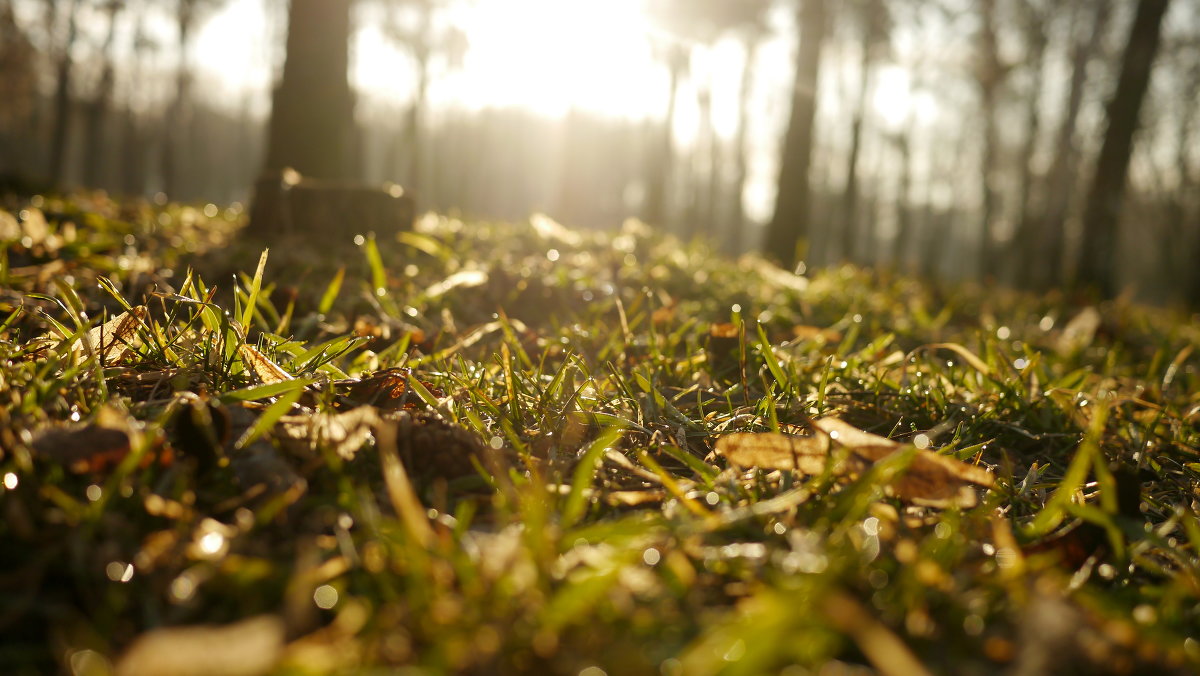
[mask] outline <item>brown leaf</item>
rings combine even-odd
[[[276,616],[262,615],[224,626],[194,626],[154,629],[140,636],[130,647],[116,665],[116,676],[254,676],[268,672],[274,668],[283,654],[285,630],[282,620]]]
[[[276,364],[260,351],[251,345],[243,343],[239,347],[239,353],[243,362],[255,376],[260,384],[270,384],[293,380],[293,377]]]
[[[837,475],[852,474],[905,448],[904,444],[866,432],[831,416],[814,422],[815,433],[807,437],[773,433],[741,433],[721,436],[714,449],[738,466],[790,470],[810,475],[823,474],[832,456],[835,463],[831,470]],[[993,476],[988,471],[924,449],[918,449],[913,460],[905,472],[894,479],[889,488],[896,497],[912,503],[940,507],[951,506],[970,507],[976,503],[976,496],[969,483],[989,488],[993,483]],[[834,444],[851,452],[844,460],[829,453]]]
[[[132,308],[132,312],[124,312],[101,325],[93,328],[79,341],[72,345],[72,351],[79,353],[95,350],[102,364],[111,365],[119,363],[127,356],[132,355],[132,349],[141,343],[136,333],[148,313],[144,305]]]
[[[625,507],[633,507],[648,504],[654,504],[662,502],[667,496],[666,491],[656,490],[620,490],[606,492],[604,496],[607,503],[612,506]]]
[[[65,466],[67,470],[75,474],[102,473],[114,468],[129,454],[134,444],[136,433],[127,414],[108,407],[102,408],[94,421],[81,425],[57,426],[44,429],[35,435],[31,445],[35,457]],[[142,458],[142,467],[147,466],[156,459],[163,465],[168,465],[174,460],[171,451],[156,446]]]
[[[424,406],[420,398],[407,384],[412,377],[410,369],[397,368],[380,371],[360,380],[338,381],[334,383],[354,405],[372,405],[384,410],[412,409]],[[432,395],[440,398],[445,395],[442,391],[426,381],[419,381]]]
[[[370,406],[361,406],[342,413],[319,413],[311,415],[283,416],[275,429],[276,437],[292,448],[308,453],[327,445],[344,459],[351,460],[360,448],[371,438],[374,431],[382,421],[378,409]]]
[[[798,471],[804,474],[816,475],[824,471],[829,455],[830,444],[828,435],[820,434],[804,437],[772,433],[735,433],[724,435],[717,440],[715,450],[734,464],[739,466]],[[834,473],[844,474],[844,467],[834,467]]]
[[[816,341],[822,343],[831,343],[841,341],[843,337],[842,333],[835,330],[821,327],[806,325],[796,325],[792,327],[792,335],[794,339],[808,341]]]
[[[1094,307],[1089,306],[1085,308],[1068,321],[1055,343],[1055,350],[1061,355],[1068,355],[1084,349],[1091,345],[1103,322],[1103,318],[1100,312]]]
[[[89,424],[77,427],[56,427],[43,431],[33,440],[32,448],[37,456],[65,466],[70,472],[78,474],[101,471],[107,467],[118,463],[130,452],[130,439],[124,431]]]

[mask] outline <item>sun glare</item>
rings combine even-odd
[[[898,131],[913,120],[919,123],[927,123],[937,114],[937,107],[934,99],[925,92],[914,88],[910,71],[905,67],[897,65],[886,65],[878,70],[872,100],[872,104],[876,113],[890,131]]]
[[[520,105],[548,115],[560,115],[572,108],[582,108],[611,115],[640,116],[659,110],[664,89],[652,64],[643,19],[635,0],[487,0],[471,15],[467,33],[470,43],[465,72],[470,75],[464,104],[473,105]]]
[[[437,82],[431,94],[435,101],[477,109],[485,107],[524,107],[549,116],[560,116],[574,108],[615,116],[636,117],[658,114],[665,106],[666,78],[654,62],[638,0],[482,0],[461,17],[469,46],[462,69]],[[369,27],[364,27],[356,51],[356,83],[390,99],[405,100],[411,96],[411,78],[402,72],[397,50]]]

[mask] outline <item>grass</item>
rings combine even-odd
[[[801,279],[751,256],[734,262],[631,223],[612,233],[574,232],[540,217],[519,225],[427,216],[411,234],[327,245],[253,241],[236,210],[123,204],[86,196],[10,204],[0,218],[0,476],[0,662],[6,673],[358,673],[397,668],[403,673],[738,674],[783,673],[1188,673],[1200,666],[1200,524],[1197,513],[1200,327],[1186,315],[1117,301],[1089,309],[1066,298],[922,283],[902,275],[840,267]],[[988,467],[996,478],[974,508],[938,510],[891,498],[886,486],[905,469],[903,453],[853,477],[729,467],[712,449],[717,438],[733,432],[798,431],[829,414],[874,433]],[[131,310],[143,318],[128,328],[95,328]]]

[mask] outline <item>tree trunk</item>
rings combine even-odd
[[[909,269],[908,254],[913,236],[912,209],[913,161],[912,144],[913,128],[911,116],[904,129],[895,135],[894,140],[900,161],[900,168],[895,205],[897,230],[893,251],[894,268],[902,273]]]
[[[851,144],[847,159],[846,187],[843,194],[842,209],[841,256],[847,262],[856,262],[856,249],[858,230],[858,196],[859,190],[858,167],[861,150],[862,132],[871,80],[872,66],[870,35],[864,34],[861,52],[859,84],[851,128]]]
[[[700,115],[700,133],[703,137],[703,156],[698,152],[699,148],[693,150],[693,154],[697,161],[693,163],[703,175],[695,177],[695,198],[692,202],[695,212],[689,225],[692,234],[711,238],[714,234],[716,205],[719,188],[718,144],[716,132],[712,117],[712,78],[708,74],[706,82],[698,87],[697,100]]]
[[[265,168],[269,174],[289,167],[306,176],[322,178],[354,178],[355,172],[352,166],[354,123],[353,114],[354,102],[348,79],[351,0],[292,0],[289,16],[286,59],[281,81],[274,93]]]
[[[66,181],[66,165],[72,108],[70,95],[73,65],[71,51],[77,36],[77,25],[76,18],[79,0],[72,0],[68,10],[68,25],[66,38],[61,47],[57,65],[57,74],[53,106],[54,110],[50,152],[50,176],[54,185],[60,186]]]
[[[667,109],[665,113],[660,149],[657,154],[651,156],[648,163],[649,171],[643,214],[643,218],[646,222],[656,226],[665,226],[667,221],[667,209],[668,193],[674,161],[673,131],[677,107],[678,87],[685,61],[678,55],[673,53],[668,56],[669,83]]]
[[[1139,0],[1127,44],[1117,85],[1107,108],[1107,127],[1087,199],[1077,281],[1082,285],[1095,289],[1106,298],[1115,296],[1118,290],[1116,255],[1118,226],[1135,132],[1138,126],[1141,107],[1149,82],[1152,67],[1161,38],[1161,24],[1170,0]]]
[[[797,263],[799,251],[808,234],[811,196],[809,174],[813,145],[814,122],[820,69],[821,50],[826,28],[826,0],[803,0],[798,13],[799,43],[792,98],[792,106],[779,170],[778,191],[774,214],[767,233],[764,253],[790,269]]]
[[[1193,156],[1197,143],[1197,107],[1185,103],[1178,120],[1176,144],[1176,169],[1179,181],[1172,202],[1169,236],[1172,250],[1179,261],[1178,248],[1172,243],[1192,239],[1191,259],[1183,262],[1184,274],[1190,274],[1187,301],[1195,308],[1200,308],[1200,272],[1192,263],[1200,252],[1200,237],[1195,233],[1189,233],[1189,224],[1200,222],[1200,173],[1195,165]],[[1187,85],[1181,97],[1184,102],[1196,101],[1200,94],[1200,62],[1193,61],[1187,75]]]
[[[410,141],[408,151],[410,155],[409,160],[409,188],[415,190],[424,187],[424,155],[422,146],[425,141],[425,133],[424,124],[426,116],[427,97],[429,76],[429,64],[428,53],[420,58],[416,96],[410,111],[409,129]]]
[[[107,5],[108,28],[102,50],[103,56],[103,66],[92,99],[88,102],[86,116],[86,143],[84,157],[84,183],[91,187],[98,187],[106,180],[103,161],[107,154],[105,150],[105,126],[108,116],[115,75],[114,70],[114,49],[118,15],[122,8],[122,4],[115,2]]]
[[[731,193],[731,213],[725,240],[726,250],[732,251],[739,248],[746,223],[743,200],[748,173],[749,152],[748,133],[749,104],[753,84],[754,64],[758,51],[759,42],[757,36],[748,36],[745,40],[743,46],[745,58],[739,86],[738,124],[735,134],[734,148],[735,158],[735,173]]]
[[[175,75],[175,96],[167,110],[162,129],[162,144],[160,150],[160,167],[163,193],[178,200],[180,185],[178,168],[178,153],[181,140],[190,125],[190,119],[187,112],[191,81],[188,53],[191,44],[193,21],[196,9],[196,0],[178,0],[177,12],[179,60]]]
[[[994,227],[999,198],[997,186],[997,163],[999,147],[997,116],[998,91],[1005,76],[1004,67],[1000,60],[995,21],[996,0],[982,0],[980,9],[981,27],[979,38],[980,60],[978,64],[977,83],[979,88],[981,113],[983,124],[983,146],[980,158],[981,195],[980,234],[978,269],[979,277],[984,280],[993,279],[996,269],[996,253],[994,249]]]
[[[1033,160],[1041,132],[1041,106],[1045,69],[1045,55],[1048,39],[1045,22],[1048,17],[1028,5],[1024,7],[1025,30],[1028,44],[1026,59],[1032,76],[1031,89],[1027,97],[1024,124],[1026,133],[1021,153],[1021,169],[1019,191],[1019,218],[1008,256],[1015,264],[1015,284],[1029,289],[1035,253],[1039,248],[1036,242],[1036,225],[1033,204],[1034,171]]]
[[[1042,231],[1040,239],[1044,253],[1034,258],[1035,288],[1046,288],[1059,285],[1068,280],[1064,272],[1065,226],[1074,191],[1079,150],[1075,140],[1077,121],[1087,83],[1087,68],[1094,54],[1098,51],[1112,14],[1112,0],[1093,0],[1091,25],[1084,26],[1081,19],[1075,27],[1076,35],[1072,53],[1071,77],[1064,108],[1064,114],[1057,131],[1054,153],[1047,186],[1048,204],[1042,219]]]

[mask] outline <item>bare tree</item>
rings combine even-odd
[[[50,165],[50,178],[56,185],[60,185],[66,180],[66,167],[72,107],[71,91],[72,87],[73,66],[72,49],[78,36],[77,13],[80,0],[71,0],[66,11],[67,27],[65,37],[59,44],[56,59],[56,73],[49,161]],[[47,0],[47,13],[50,35],[54,35],[54,29],[58,22],[58,11],[60,7],[55,0]]]
[[[179,172],[179,157],[181,146],[185,145],[191,131],[190,101],[193,75],[190,53],[193,39],[205,14],[223,4],[226,0],[175,0],[175,17],[177,25],[177,40],[178,58],[175,76],[175,94],[164,119],[160,163],[164,193],[176,197],[180,187]]]
[[[646,195],[642,217],[649,222],[661,224],[668,220],[669,192],[675,170],[673,132],[678,103],[678,91],[681,80],[692,75],[691,56],[697,49],[711,49],[720,38],[731,33],[748,36],[761,35],[765,28],[765,14],[770,5],[770,0],[741,0],[735,3],[724,0],[654,0],[647,6],[654,28],[656,51],[667,67],[669,79],[668,99],[661,136],[647,157]],[[687,226],[690,232],[713,234],[721,185],[720,145],[712,121],[712,83],[710,74],[693,78],[700,121],[700,144],[704,153],[693,152],[693,159],[704,159],[698,171],[694,166],[689,182],[696,198],[688,200]],[[749,87],[748,71],[743,71],[743,85]],[[752,57],[747,54],[746,69],[752,68]]]
[[[1088,67],[1098,52],[1114,10],[1111,0],[1091,0],[1087,2],[1076,1],[1072,6],[1072,39],[1070,63],[1070,81],[1065,93],[1062,116],[1056,131],[1051,164],[1046,187],[1047,205],[1041,220],[1041,232],[1034,235],[1036,244],[1026,262],[1026,270],[1035,288],[1046,288],[1066,281],[1064,259],[1065,224],[1072,200],[1079,161],[1079,145],[1077,141],[1077,126],[1088,78]]]
[[[103,182],[104,158],[108,155],[105,151],[105,127],[109,116],[113,88],[115,81],[115,53],[118,16],[124,8],[124,2],[120,0],[106,0],[101,7],[108,23],[100,55],[101,63],[101,72],[93,88],[93,92],[85,107],[85,125],[84,182],[87,186],[98,187]]]
[[[125,111],[118,144],[122,149],[119,165],[120,187],[123,192],[130,195],[139,195],[146,191],[150,164],[149,139],[151,135],[144,127],[143,114],[138,97],[138,88],[130,87],[124,103]],[[132,58],[129,67],[128,76],[131,81],[140,82],[150,68],[148,63],[151,55],[161,47],[146,25],[146,16],[144,3],[136,3],[131,12],[136,17],[131,40]]]
[[[1041,105],[1043,96],[1046,55],[1049,38],[1050,7],[1036,0],[1021,0],[1019,4],[1022,32],[1025,40],[1026,62],[1029,79],[1028,89],[1025,95],[1024,127],[1025,135],[1020,155],[1017,226],[1015,234],[1011,241],[1008,258],[1017,265],[1015,281],[1018,285],[1028,287],[1031,280],[1028,267],[1036,249],[1036,216],[1032,205],[1035,180],[1034,161],[1042,131],[1041,118]]]
[[[739,84],[738,120],[734,138],[735,169],[731,192],[729,226],[725,240],[727,245],[732,246],[736,244],[736,237],[745,230],[746,221],[743,202],[748,172],[749,157],[750,153],[748,132],[750,125],[750,100],[754,82],[755,67],[762,39],[766,33],[765,16],[760,15],[761,20],[743,26],[739,31],[742,44],[744,61]]]
[[[775,211],[765,239],[765,253],[788,267],[794,266],[808,234],[811,203],[811,191],[809,175],[813,144],[814,127],[822,48],[827,28],[827,10],[825,0],[802,0],[797,15],[797,25],[799,42],[792,96],[792,105],[781,158]]]
[[[1116,262],[1117,231],[1135,133],[1139,125],[1139,117],[1157,51],[1161,41],[1162,21],[1170,0],[1139,0],[1128,38],[1118,81],[1107,108],[1107,128],[1087,197],[1083,238],[1078,269],[1078,283],[1095,289],[1105,297],[1113,297],[1118,290]]]
[[[0,80],[0,172],[15,170],[19,165],[15,164],[22,152],[16,145],[22,138],[31,136],[31,115],[36,94],[36,71],[35,62],[36,52],[31,40],[17,23],[12,4],[9,0],[0,0],[0,73],[4,73]]]
[[[389,0],[386,6],[385,34],[408,51],[414,62],[417,81],[404,130],[397,138],[392,155],[396,161],[407,165],[397,174],[404,176],[407,186],[413,189],[430,189],[424,183],[426,177],[435,174],[426,165],[431,159],[424,151],[428,88],[433,76],[432,57],[441,52],[453,67],[460,63],[467,48],[465,35],[457,27],[437,25],[437,14],[446,4],[445,0]]]
[[[1000,143],[997,120],[999,92],[1007,77],[1010,66],[1003,61],[999,49],[996,0],[978,0],[979,27],[977,33],[977,50],[974,76],[979,95],[980,111],[983,127],[982,149],[980,157],[981,194],[978,272],[981,278],[986,279],[993,277],[996,271],[997,256],[994,250],[995,222],[999,204],[999,180],[998,160]]]
[[[882,0],[858,0],[848,6],[852,18],[858,29],[860,41],[859,78],[851,126],[851,145],[847,155],[846,185],[842,198],[841,256],[849,261],[855,260],[858,233],[859,167],[864,122],[876,64],[887,50],[891,18],[887,4]]]

